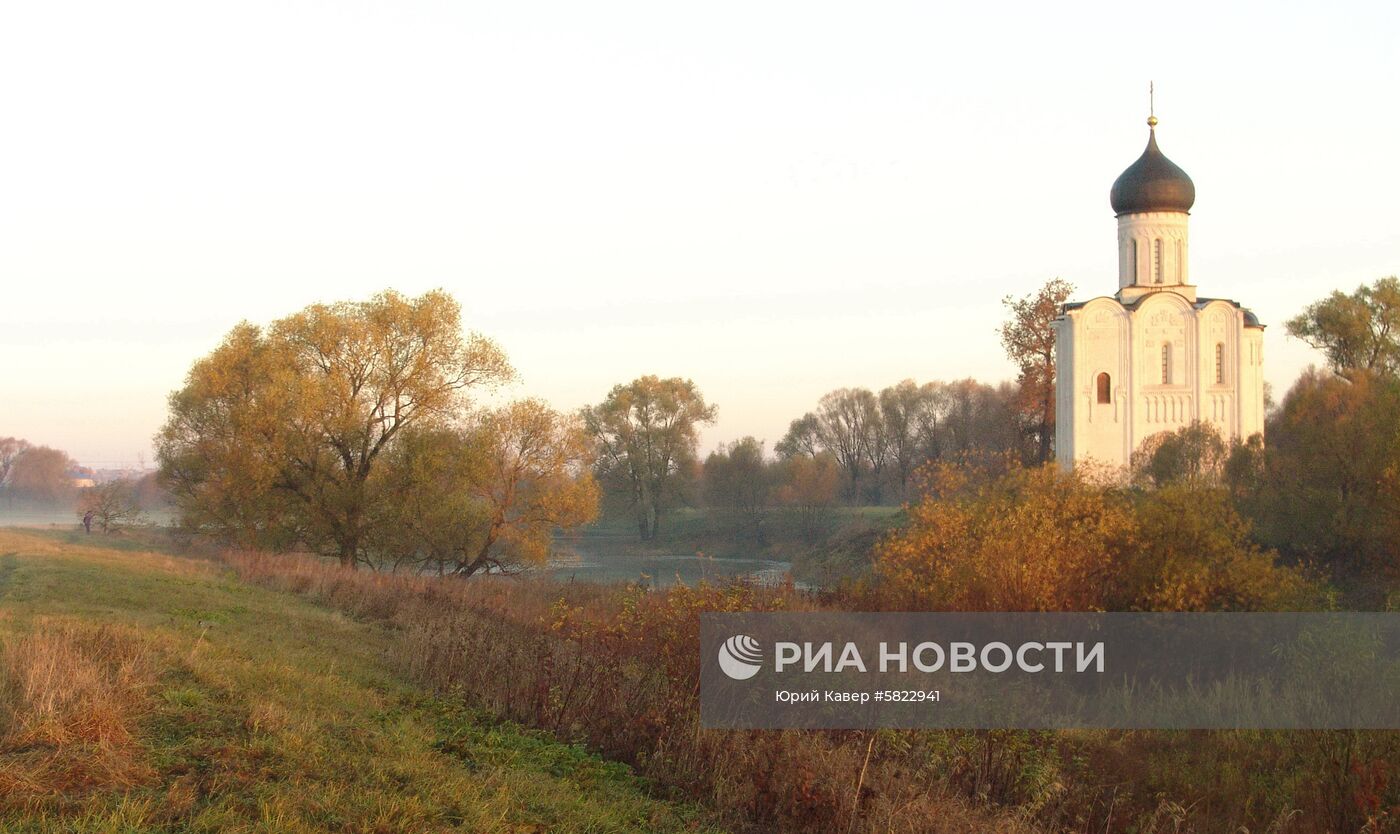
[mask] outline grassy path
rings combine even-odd
[[[626,768],[510,725],[499,724],[425,696],[392,674],[385,659],[391,643],[382,631],[286,594],[243,585],[214,565],[68,534],[0,529],[0,640],[16,647],[28,634],[77,634],[95,657],[132,655],[148,673],[133,695],[131,744],[92,742],[87,766],[62,766],[60,744],[6,741],[6,708],[14,723],[20,674],[0,663],[0,832],[511,832],[709,831],[692,808],[652,800]]]

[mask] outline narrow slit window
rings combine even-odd
[[[1162,240],[1157,238],[1154,242],[1153,257],[1153,269],[1154,283],[1160,284],[1163,283],[1162,246]]]
[[[1105,373],[1100,373],[1097,377],[1097,402],[1100,404],[1107,404],[1111,403],[1111,380],[1109,374]]]
[[[1134,284],[1139,283],[1139,271],[1138,267],[1139,251],[1138,242],[1136,238],[1131,241],[1131,258],[1130,275]]]
[[[1165,343],[1162,345],[1161,358],[1161,384],[1171,384],[1172,375],[1171,360],[1171,343]]]
[[[1223,343],[1217,343],[1215,347],[1215,380],[1217,384],[1223,384],[1225,380],[1224,353],[1224,347]]]

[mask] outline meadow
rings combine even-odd
[[[659,801],[627,767],[452,698],[437,696],[407,680],[392,659],[402,654],[402,637],[385,626],[294,595],[243,582],[220,561],[173,553],[156,540],[0,529],[0,832],[383,832],[595,832],[718,831],[694,804]]]

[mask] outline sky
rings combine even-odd
[[[94,467],[149,463],[168,394],[237,321],[269,322],[311,303],[444,287],[462,302],[466,326],[496,339],[520,373],[510,395],[542,397],[564,410],[600,400],[612,385],[646,373],[692,378],[720,411],[704,447],[751,434],[772,443],[828,389],[969,377],[995,382],[1015,375],[996,337],[1003,295],[1024,295],[1059,275],[1084,299],[1116,290],[1116,233],[1108,187],[1146,144],[1147,81],[1155,80],[1159,145],[1197,184],[1191,223],[1191,273],[1202,295],[1237,299],[1264,321],[1266,376],[1278,396],[1318,354],[1285,334],[1282,322],[1322,295],[1400,272],[1399,3],[936,3],[378,2],[91,2],[0,0],[0,433],[62,448]]]

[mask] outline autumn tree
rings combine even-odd
[[[1008,383],[994,387],[969,379],[948,383],[903,381],[876,394],[864,388],[842,388],[823,396],[817,410],[791,422],[787,435],[774,447],[782,459],[830,454],[844,473],[846,495],[854,504],[867,496],[879,502],[886,486],[893,486],[904,499],[913,473],[931,460],[981,461],[986,460],[1018,461],[1028,456],[1016,409],[1016,389]]]
[[[1134,482],[1161,488],[1170,484],[1184,484],[1200,486],[1215,486],[1221,483],[1230,454],[1230,446],[1213,425],[1203,421],[1194,421],[1175,431],[1158,433],[1146,438],[1130,459]]]
[[[1363,371],[1393,376],[1400,372],[1400,282],[1395,275],[1378,280],[1370,286],[1363,285],[1351,294],[1335,291],[1326,298],[1309,305],[1304,312],[1285,323],[1288,334],[1323,352],[1332,370],[1339,375],[1350,378]]]
[[[773,487],[773,473],[764,451],[764,443],[750,436],[722,446],[706,457],[702,470],[706,504],[712,509],[729,515],[741,526],[753,533],[757,532],[763,511],[768,507]]]
[[[842,388],[824,395],[819,402],[817,413],[819,432],[824,448],[832,454],[845,472],[848,485],[848,494],[852,503],[860,503],[859,479],[875,446],[876,439],[872,435],[872,430],[879,419],[877,398],[866,388]]]
[[[1304,372],[1266,424],[1267,443],[1251,454],[1242,451],[1233,456],[1231,486],[1255,521],[1260,538],[1296,559],[1321,563],[1352,584],[1367,577],[1400,583],[1400,445],[1400,381],[1371,372],[1356,372],[1349,379],[1311,369]]]
[[[81,518],[91,512],[95,521],[103,533],[111,533],[137,521],[141,515],[142,509],[135,482],[124,479],[116,479],[83,489],[79,494],[77,512]]]
[[[65,452],[45,446],[34,446],[25,449],[13,459],[10,467],[8,489],[15,497],[28,502],[46,504],[64,504],[71,501],[74,495],[73,479],[70,473],[77,467],[76,462]]]
[[[391,500],[380,484],[380,461],[399,435],[410,428],[447,425],[461,412],[468,392],[502,382],[512,375],[501,349],[483,336],[462,334],[459,304],[447,294],[436,290],[412,300],[389,290],[367,301],[313,305],[264,329],[245,323],[235,328],[217,350],[194,365],[183,388],[171,395],[169,416],[156,441],[161,473],[188,525],[246,543],[300,543],[350,566],[367,559],[365,542]]]
[[[411,429],[387,456],[383,485],[397,497],[390,511],[392,520],[373,534],[381,541],[377,549],[397,563],[410,562],[426,564],[444,573],[466,576],[484,571],[507,572],[546,560],[554,533],[589,523],[597,516],[598,488],[591,469],[593,451],[591,439],[577,417],[562,415],[538,400],[527,399],[473,415],[463,427]]]
[[[1050,459],[1055,420],[1055,321],[1074,287],[1058,277],[1049,281],[1037,291],[1019,299],[1007,295],[1002,301],[1010,315],[999,331],[1007,356],[1018,366],[1019,406],[1021,412],[1030,422],[1037,441],[1036,462],[1043,463]]]
[[[919,609],[971,611],[1077,611],[1110,610],[1125,603],[1126,595],[1114,585],[1126,559],[1138,544],[1136,528],[1129,496],[1086,481],[1079,473],[1062,473],[1051,467],[1013,470],[1003,477],[988,481],[973,480],[967,469],[944,464],[931,474],[926,498],[910,506],[908,526],[877,546],[876,568],[894,605]]]
[[[1252,538],[1250,523],[1237,512],[1226,489],[1197,480],[1184,479],[1138,496],[1134,512],[1140,546],[1126,561],[1121,582],[1131,593],[1130,606],[1136,609],[1160,611],[1237,611],[1310,610],[1325,604],[1325,594],[1303,572],[1278,565],[1276,554],[1259,547]]]
[[[21,455],[30,448],[30,444],[25,440],[13,437],[0,438],[0,493],[9,494],[9,488],[11,481],[11,475],[15,464]]]
[[[984,462],[991,460],[1020,460],[1024,458],[1024,436],[1019,430],[1018,405],[1019,391],[1009,383],[991,386],[969,378],[940,385],[939,421],[934,433],[935,459],[947,461]]]
[[[781,482],[776,492],[776,501],[796,515],[800,535],[809,542],[817,540],[825,528],[832,508],[836,501],[840,480],[840,468],[830,453],[820,452],[812,456],[802,455],[794,456],[782,461],[779,467]]]
[[[774,450],[780,458],[786,459],[797,456],[814,457],[822,451],[822,442],[820,436],[820,427],[817,415],[808,413],[790,422],[788,431],[776,445]]]
[[[1324,594],[1301,571],[1279,565],[1275,554],[1252,543],[1247,522],[1236,513],[1224,489],[1181,483],[1137,494],[1092,471],[1061,472],[1057,467],[1016,468],[993,478],[978,477],[971,468],[942,465],[933,472],[923,499],[910,506],[908,525],[884,540],[876,549],[876,568],[891,607],[968,611],[1220,610],[1295,610],[1324,604]]]
[[[915,469],[930,455],[932,443],[939,421],[940,387],[933,383],[920,385],[913,380],[904,380],[896,385],[885,388],[879,394],[879,409],[888,456],[901,498],[905,497]]]
[[[677,496],[680,480],[696,466],[699,427],[714,422],[716,409],[705,401],[697,386],[690,380],[649,375],[614,387],[602,403],[583,409],[583,419],[596,444],[599,473],[603,480],[621,485],[636,513],[639,535],[643,541],[655,540],[663,513]]]

